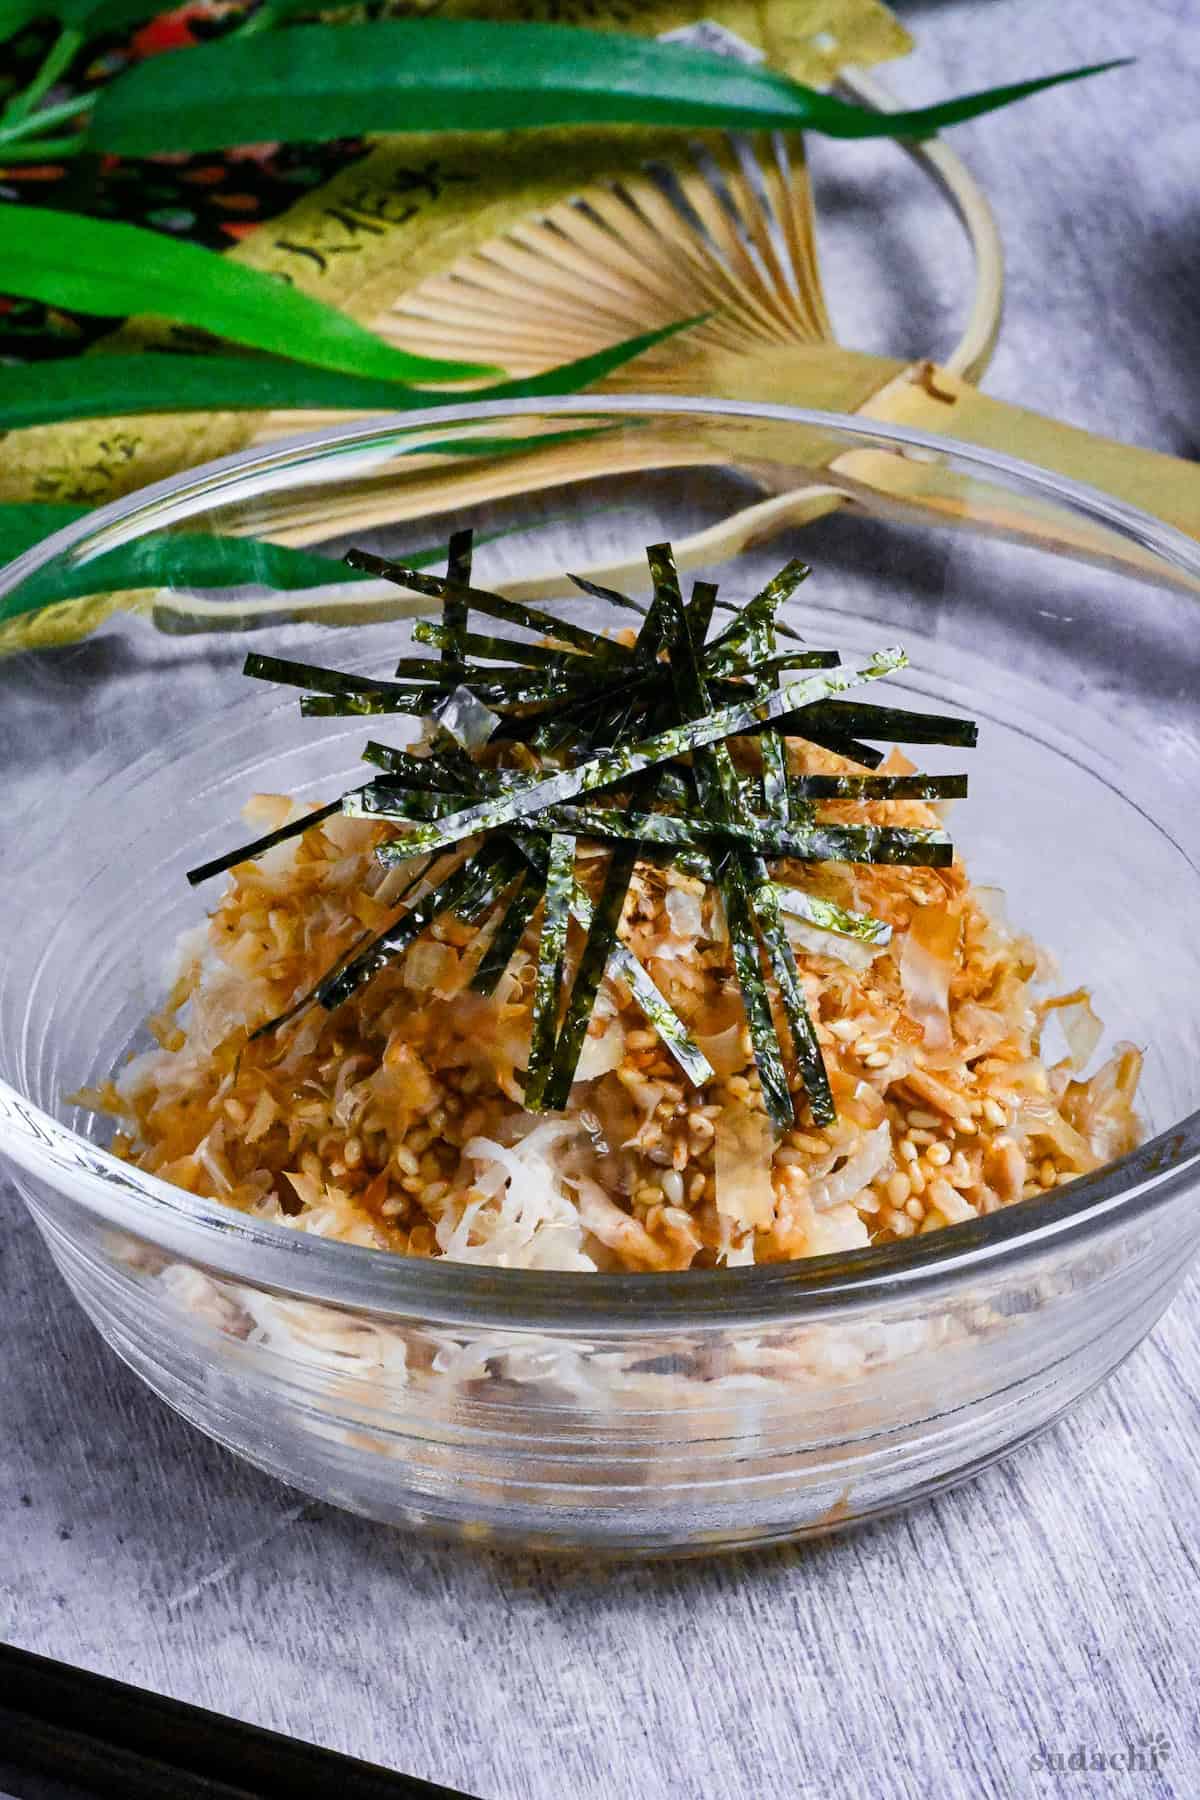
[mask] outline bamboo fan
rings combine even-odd
[[[954,152],[938,140],[904,146],[945,193],[968,234],[974,257],[973,299],[958,342],[938,364],[883,357],[846,348],[833,339],[817,260],[812,196],[800,140],[710,136],[633,171],[608,176],[526,216],[397,296],[373,326],[393,344],[429,355],[499,363],[514,377],[530,375],[645,330],[704,312],[704,322],[625,366],[601,390],[780,401],[938,432],[1008,452],[1101,486],[1200,537],[1200,470],[1196,465],[1102,439],[981,395],[973,385],[986,367],[1000,326],[1004,256],[988,202]],[[642,469],[732,460],[757,479],[767,497],[676,548],[684,565],[721,559],[778,531],[809,522],[866,490],[906,515],[970,523],[1030,539],[1028,503],[1019,526],[1008,514],[1002,489],[968,483],[936,462],[913,462],[891,453],[814,445],[806,480],[798,484],[793,460],[787,481],[747,437],[744,456],[718,455],[682,421],[671,427],[564,441],[552,425],[514,427],[529,438],[528,450],[496,461],[413,453],[411,472],[340,483],[315,504],[280,502],[256,527],[295,545],[567,482]],[[1035,543],[1063,544],[1104,561],[1140,564],[1139,553],[1047,506]],[[252,441],[261,443],[335,423],[349,415],[287,413],[263,416]],[[842,73],[854,96],[880,106],[894,104],[884,88],[861,73]],[[513,588],[530,597],[562,586],[550,573]],[[591,572],[613,582],[633,575],[633,568],[615,564]]]
[[[834,411],[857,411],[908,365],[844,349],[833,338],[817,261],[811,191],[800,139],[707,136],[635,171],[606,176],[535,212],[400,295],[371,325],[390,342],[425,354],[499,362],[513,379],[534,374],[638,333],[703,312],[706,322],[630,364],[600,390],[781,399]],[[437,458],[422,474],[417,456],[411,476],[347,483],[316,505],[274,506],[263,524],[281,541],[301,543],[578,478],[686,462],[687,433],[678,430],[666,444],[651,432],[530,452],[517,460],[464,469]],[[945,190],[971,236],[976,278],[969,320],[943,367],[969,379],[985,368],[999,327],[1003,276],[999,239],[986,200],[952,150],[934,141],[911,150]],[[251,441],[259,444],[334,424],[354,415],[290,411],[262,416]],[[803,505],[826,511],[838,495],[806,491]],[[781,526],[796,521],[773,510]]]

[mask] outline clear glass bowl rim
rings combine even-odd
[[[1200,1110],[1187,1115],[1130,1154],[1054,1195],[893,1245],[760,1267],[661,1274],[544,1273],[402,1258],[391,1252],[331,1242],[242,1215],[144,1174],[65,1126],[0,1080],[0,1148],[30,1173],[62,1190],[56,1171],[71,1170],[71,1196],[106,1221],[152,1241],[169,1240],[173,1252],[218,1275],[250,1280],[261,1287],[382,1315],[491,1326],[599,1334],[715,1328],[863,1311],[964,1284],[998,1261],[1005,1267],[1121,1226],[1169,1202],[1192,1184],[1200,1154]],[[652,395],[580,395],[463,403],[384,416],[283,441],[269,450],[238,453],[148,486],[65,527],[0,570],[0,599],[51,561],[119,528],[121,541],[159,523],[168,506],[176,519],[220,503],[252,476],[276,476],[333,450],[361,449],[428,426],[538,415],[708,415],[752,419],[835,433],[864,448],[926,451],[1076,512],[1162,559],[1166,580],[1176,571],[1188,585],[1200,579],[1200,545],[1163,522],[1092,487],[999,452],[977,449],[947,437],[847,415],[777,404]]]

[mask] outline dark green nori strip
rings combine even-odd
[[[834,1123],[836,1110],[822,1053],[797,967],[793,950],[781,917],[778,889],[760,861],[754,867],[757,880],[750,893],[751,906],[768,952],[782,999],[799,1071],[803,1081],[814,1123],[819,1126]]]
[[[794,1106],[765,981],[751,913],[747,860],[734,851],[713,858],[713,877],[720,895],[766,1110],[778,1129],[785,1129],[794,1122]],[[647,552],[655,582],[656,597],[662,600],[670,649],[670,667],[678,705],[685,718],[705,713],[711,705],[699,658],[679,596],[669,547],[657,547]],[[720,743],[698,749],[693,756],[693,778],[698,796],[712,823],[729,824],[740,811],[737,776],[726,744]]]
[[[473,561],[473,530],[454,531],[449,540],[446,577],[448,586],[443,605],[443,623],[447,633],[447,641],[443,644],[441,659],[445,678],[448,684],[460,683],[467,655],[462,642],[468,623],[468,611],[466,603],[457,590],[470,584]],[[398,668],[397,675],[403,672]]]
[[[456,779],[440,763],[439,758],[432,756],[418,757],[408,751],[369,740],[362,753],[362,759],[407,782],[410,786],[444,790],[456,788]]]
[[[543,886],[534,874],[530,873],[508,902],[506,910],[472,978],[471,988],[484,995],[491,995],[508,967],[523,937],[528,924],[542,898]]]
[[[692,593],[687,606],[688,625],[694,644],[702,653],[709,631],[718,593],[718,584],[697,579],[693,584]]]
[[[917,773],[906,775],[804,775],[791,778],[790,785],[793,795],[815,800],[854,800],[858,801],[915,799],[930,802],[967,796],[969,779],[965,773],[936,776]],[[770,734],[762,733],[764,747]]]
[[[637,849],[620,847],[611,856],[600,898],[596,905],[569,999],[566,1014],[553,1051],[552,1067],[542,1093],[542,1103],[547,1110],[560,1110],[566,1106],[598,992],[614,946],[629,885],[637,860]]]
[[[511,888],[517,877],[523,875],[526,866],[519,852],[511,842],[503,838],[498,840],[500,853],[493,868],[490,883],[460,902],[456,910],[458,916],[466,923],[476,924],[495,908],[507,890]]]
[[[795,736],[868,769],[877,769],[886,759],[886,753],[849,737],[809,727],[803,734],[795,731],[777,733],[782,737]]]
[[[713,865],[730,935],[731,949],[740,983],[766,1110],[779,1130],[795,1122],[795,1109],[762,970],[754,924],[761,936],[775,976],[798,1064],[815,1122],[828,1123],[836,1117],[827,1072],[791,947],[782,923],[776,891],[761,856],[736,851],[714,858]],[[720,743],[698,752],[693,761],[697,792],[715,820],[728,830],[735,829],[741,805],[737,774],[726,744]],[[686,628],[671,667],[683,711],[707,704],[708,694],[696,648]]]
[[[936,867],[949,866],[953,859],[952,844],[940,833],[923,829],[831,824],[784,823],[755,814],[746,815],[740,805],[730,810],[743,815],[737,818],[616,808],[578,807],[568,803],[548,808],[524,828],[541,831],[570,830],[578,836],[693,848],[710,840],[764,857]],[[370,816],[405,818],[403,810],[387,811],[387,793],[383,793]]]
[[[975,721],[957,717],[921,713],[864,703],[825,699],[779,717],[777,727],[782,733],[804,737],[808,727],[892,743],[937,744],[973,747],[977,744],[978,729]]]
[[[474,898],[491,887],[493,869],[505,846],[501,844],[489,844],[457,868],[413,905],[396,923],[377,936],[366,949],[343,968],[326,976],[313,991],[312,998],[326,1009],[332,1011],[382,968],[402,954],[437,916],[472,903]]]
[[[630,610],[644,617],[646,609],[630,597],[616,590],[594,582],[587,578],[568,572],[566,578],[582,591],[592,596],[606,601],[619,609]]]
[[[488,634],[468,632],[458,635],[465,654],[486,661],[559,671],[593,683],[598,676],[593,660],[574,650],[553,648]],[[422,620],[414,628],[413,636],[418,643],[442,649],[450,639],[448,628],[435,622]],[[459,679],[473,687],[472,675],[493,680],[495,671],[465,671]]]
[[[462,585],[456,589],[469,608],[514,624],[542,636],[550,637],[563,644],[571,644],[596,657],[615,663],[627,663],[630,657],[629,649],[571,622],[558,619],[537,609],[472,586]],[[445,601],[451,584],[445,580],[365,552],[350,550],[344,559],[348,565],[396,583],[412,591]]]
[[[762,791],[764,808],[769,816],[785,826],[791,820],[791,793],[789,785],[788,765],[786,743],[775,733],[763,732],[759,739],[762,762]]]
[[[396,687],[392,690],[339,695],[305,694],[300,703],[302,717],[362,716],[367,717],[403,714],[425,718],[432,717],[439,702],[449,699],[455,690],[431,685],[424,687]],[[499,707],[533,705],[577,696],[580,685],[572,679],[550,672],[527,671],[522,681],[517,672],[500,670],[494,680],[470,675],[469,684],[471,695],[485,704]]]
[[[884,759],[863,737],[903,743],[974,743],[972,722],[841,700],[846,689],[903,665],[900,653],[882,652],[869,667],[827,680],[792,681],[771,693],[765,684],[788,671],[837,667],[833,651],[775,651],[777,608],[809,571],[793,561],[743,607],[712,645],[704,645],[717,601],[715,585],[697,581],[685,606],[669,545],[647,549],[655,593],[633,649],[553,615],[471,586],[471,533],[453,535],[445,579],[354,550],[348,564],[442,601],[442,621],[417,625],[415,639],[440,651],[440,659],[409,656],[396,669],[408,682],[371,680],[286,659],[251,655],[246,673],[304,688],[301,710],[309,716],[429,713],[459,685],[506,714],[497,733],[536,775],[482,769],[460,751],[423,758],[375,744],[365,753],[385,774],[348,797],[191,873],[197,881],[299,833],[339,809],[413,824],[409,834],[379,848],[384,862],[421,859],[409,889],[464,837],[494,833],[388,930],[327,973],[309,999],[336,1006],[447,909],[474,920],[502,910],[473,982],[491,992],[546,888],[526,1104],[565,1104],[605,967],[630,983],[648,1018],[687,1071],[709,1067],[616,932],[637,859],[686,865],[714,881],[722,898],[767,1109],[777,1125],[791,1121],[794,1110],[761,956],[769,957],[817,1123],[834,1116],[824,1069],[765,856],[946,864],[953,852],[941,833],[814,822],[817,800],[945,799],[965,793],[965,777],[788,776],[785,735],[804,738],[873,770]],[[610,836],[615,843],[601,901],[594,907],[574,876],[574,835]],[[557,1030],[568,916],[575,916],[588,934],[561,1032]],[[741,787],[725,738],[760,735],[764,774]],[[525,644],[468,629],[471,609],[572,649]],[[546,772],[529,746],[575,750],[575,766]],[[583,591],[640,614],[636,601],[584,578],[571,577]],[[683,724],[663,719],[658,703],[667,682],[674,686]],[[614,795],[606,807],[569,804],[607,790]],[[880,929],[865,920],[854,936]]]
[[[574,881],[575,839],[567,834],[555,834],[551,839],[538,947],[528,1062],[523,1090],[526,1109],[539,1110],[551,1071],[563,982],[565,953]]]
[[[715,860],[713,874],[724,909],[734,965],[739,982],[766,1109],[777,1129],[786,1129],[795,1123],[795,1110],[761,965],[759,946],[754,930],[750,899],[750,884],[738,857],[731,855]]]
[[[595,582],[585,577],[568,572],[567,578],[582,591],[622,609],[631,610],[645,616],[646,608],[630,597],[614,589]],[[735,617],[742,611],[741,607],[733,602],[715,600],[715,609]],[[785,625],[777,622],[776,629],[779,635],[798,641],[799,634]]]
[[[344,798],[343,809],[348,817],[424,822],[444,816],[464,799],[435,789],[411,789],[394,786],[390,781],[369,784]]]
[[[708,673],[718,675],[737,670],[738,661],[758,662],[774,653],[775,615],[780,605],[811,572],[808,566],[797,559],[790,562],[741,609],[733,622],[708,648],[705,666]]]
[[[188,871],[185,877],[190,884],[195,886],[246,861],[254,860],[276,845],[301,835],[308,829],[342,810],[344,795],[335,801],[303,815],[267,834]]]
[[[246,676],[305,689],[311,692],[335,695],[349,694],[384,695],[396,690],[397,684],[389,680],[363,677],[313,664],[253,652],[248,654],[243,665],[243,672]]]
[[[761,661],[747,659],[743,665],[740,658],[735,666],[726,670],[730,676],[752,675],[759,679],[764,679],[777,674],[802,669],[832,668],[840,666],[841,660],[838,651],[809,649],[772,655]]]
[[[304,994],[284,1013],[260,1026],[249,1035],[251,1042],[273,1032],[280,1026],[287,1023],[317,1001],[320,991],[351,966],[361,946],[370,942],[370,932],[363,931],[325,973],[314,987]],[[394,897],[393,904],[399,906],[439,862],[455,859],[457,853],[451,852],[449,857],[433,857],[424,859],[410,874],[399,894]],[[463,866],[455,861],[455,867]]]
[[[765,700],[748,699],[611,751],[603,751],[576,766],[516,786],[498,798],[474,805],[447,820],[419,829],[410,848],[432,851],[477,833],[528,820],[550,805],[566,802],[580,794],[622,784],[642,770],[679,757],[734,735],[741,735],[793,707],[797,694],[816,699],[815,688],[833,694],[889,674],[904,663],[902,651],[881,650],[872,662],[859,670],[833,671],[786,686]]]
[[[433,688],[398,688],[387,693],[304,694],[299,702],[302,717],[371,717],[401,715],[428,717],[436,701],[444,696],[445,690]]]

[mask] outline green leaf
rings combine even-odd
[[[492,370],[412,355],[391,348],[353,320],[279,280],[200,247],[124,223],[92,219],[54,209],[0,206],[0,291],[100,315],[159,314],[241,344],[325,368],[405,382],[420,379],[455,379]]]
[[[201,410],[350,410],[392,412],[482,400],[543,397],[580,391],[698,321],[689,320],[640,334],[536,376],[453,394],[412,387],[406,383],[359,377],[276,357],[176,354],[151,352],[74,357],[29,367],[0,369],[0,429],[16,429],[74,419]]]
[[[0,599],[0,622],[64,600],[98,594],[156,587],[199,588],[264,587],[285,593],[347,583],[357,578],[339,559],[247,538],[223,537],[197,533],[153,534],[72,566],[58,559]],[[0,507],[0,552],[7,561],[81,515],[85,508],[29,505]],[[31,515],[56,515],[36,522]]]
[[[64,600],[151,587],[187,589],[261,588],[290,594],[371,579],[351,569],[342,559],[249,538],[180,532],[152,534],[72,566],[60,559],[0,599],[0,622]],[[0,505],[0,564],[8,562],[87,513],[88,507],[34,502],[26,505]],[[412,563],[420,567],[445,559],[446,545],[436,545],[411,554]],[[509,533],[500,531],[479,538],[484,544]]]
[[[50,9],[63,23],[90,38],[109,33],[116,34],[147,21],[167,9],[161,0],[53,0]]]
[[[122,31],[154,17],[165,9],[162,0],[0,0],[0,42],[6,42],[33,21],[53,18],[73,33],[85,38]]]
[[[50,8],[43,0],[0,0],[0,43],[8,42],[30,24],[43,17],[49,16]]]
[[[0,505],[0,561],[6,563],[86,514],[90,509],[83,505],[42,503]]]
[[[841,137],[925,136],[1053,85],[1115,66],[1109,63],[1006,86],[915,111],[878,113],[813,90],[765,67],[747,67],[708,53],[636,37],[551,25],[428,18],[371,22],[348,28],[318,24],[202,45],[183,54],[147,60],[118,78],[99,96],[89,135],[95,149],[126,155],[218,148],[271,138],[318,140],[363,133],[497,130],[568,124],[627,124],[748,129],[810,129]]]

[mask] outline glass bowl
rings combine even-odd
[[[237,675],[260,589],[142,596],[172,628],[222,626],[225,636],[174,639],[118,619],[87,644],[2,664],[10,827],[0,979],[0,1147],[57,1266],[108,1343],[167,1402],[220,1442],[305,1492],[409,1528],[518,1545],[639,1555],[699,1551],[828,1531],[960,1481],[1044,1429],[1129,1354],[1177,1291],[1200,1237],[1200,991],[1197,650],[1200,549],[1149,518],[1030,466],[895,428],[773,405],[590,397],[458,407],[344,428],[165,482],[63,531],[0,576],[0,596],[66,578],[81,592],[91,560],[155,533],[267,533],[344,544],[349,506],[358,542],[399,551],[443,542],[449,525],[479,525],[478,582],[569,598],[545,571],[618,565],[665,537],[708,559],[728,594],[749,593],[791,553],[815,566],[790,615],[807,637],[856,651],[902,640],[912,665],[889,685],[902,703],[971,713],[981,728],[954,834],[977,880],[1004,886],[1011,916],[1060,954],[1064,984],[1088,983],[1108,1033],[1145,1046],[1145,1143],[1121,1161],[1050,1196],[896,1245],[781,1265],[666,1275],[537,1273],[404,1259],[262,1223],[143,1175],[106,1151],[98,1122],[66,1096],[114,1070],[161,999],[171,946],[206,908],[183,871],[237,841],[241,803],[256,789],[324,796],[351,782],[365,728],[355,720],[301,721],[294,700]],[[397,618],[331,629],[295,616],[345,617],[346,593],[279,596],[254,644],[377,672],[394,660],[410,628]],[[601,429],[625,456],[627,472],[550,487],[534,436]],[[777,498],[801,488],[815,497],[808,525],[762,543]],[[500,499],[478,499],[495,441],[463,451],[470,437],[513,438]],[[927,766],[948,770],[963,752],[932,752]]]

